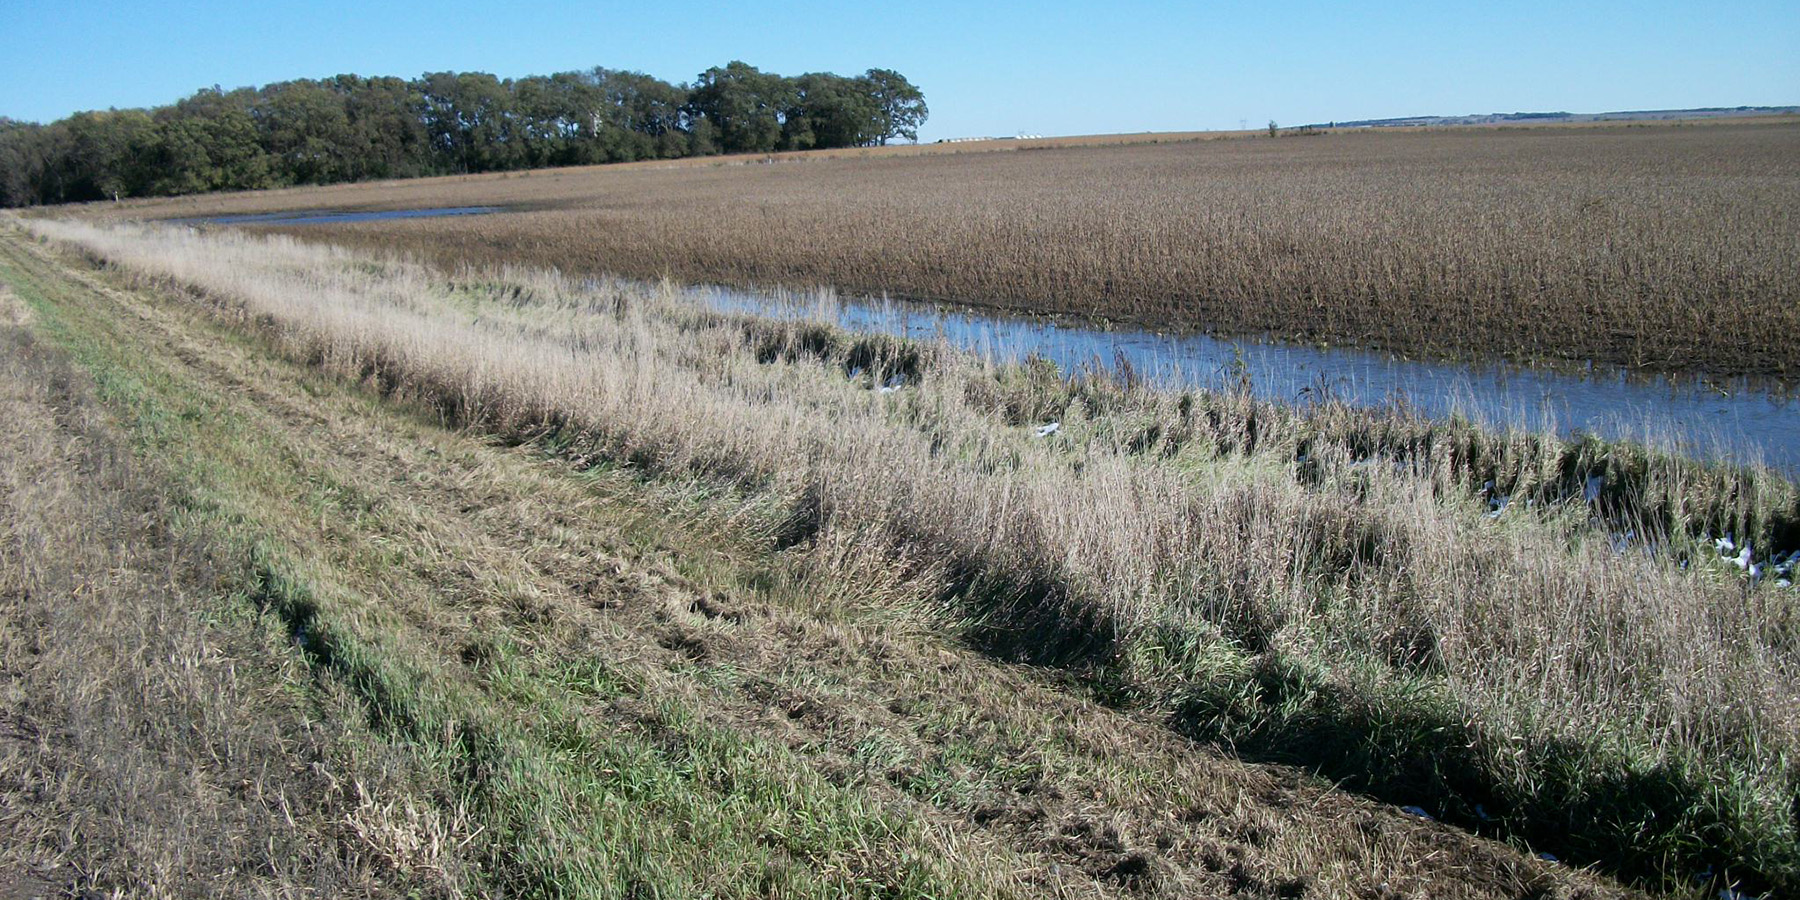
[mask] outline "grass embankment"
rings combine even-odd
[[[243,896],[378,895],[407,884],[404,874],[384,886],[376,853],[381,838],[354,791],[404,792],[404,774],[365,741],[366,731],[347,724],[339,697],[297,694],[306,670],[288,655],[289,631],[277,618],[261,614],[261,587],[206,539],[206,523],[166,500],[158,466],[131,453],[131,434],[95,399],[92,379],[43,333],[61,329],[42,281],[20,270],[9,252],[0,258],[0,468],[0,811],[0,896],[74,896],[90,889],[119,889],[134,897],[188,896],[199,890]],[[154,427],[163,417],[152,413],[138,423]]]
[[[6,324],[8,442],[4,606],[10,728],[0,766],[9,795],[0,878],[21,865],[42,881],[127,894],[634,896],[1347,895],[1513,896],[1616,892],[1576,873],[1290,776],[1217,759],[1158,726],[1094,705],[1022,670],[987,662],[936,633],[943,586],[878,535],[830,526],[793,548],[791,494],[750,491],[670,465],[618,470],[571,431],[512,448],[439,426],[446,405],[391,365],[350,380],[267,318],[86,266],[10,233],[0,235],[0,275],[30,319]],[[537,318],[545,311],[505,286],[440,293],[427,309]],[[816,362],[731,363],[813,382]],[[270,350],[296,354],[327,371],[286,362]],[[388,267],[338,257],[366,275]]]
[[[97,376],[99,394],[124,409],[141,455],[159,461],[177,480],[173,527],[249,567],[227,575],[236,588],[206,613],[249,618],[300,647],[299,661],[320,679],[301,699],[361,707],[353,721],[376,757],[394,757],[419,785],[397,797],[374,784],[332,785],[366,802],[334,821],[330,852],[363,850],[403,885],[449,894],[495,890],[527,896],[695,896],[712,892],[750,896],[987,895],[1003,888],[1018,864],[978,873],[922,824],[828,782],[779,748],[717,727],[681,691],[654,691],[625,652],[600,653],[594,622],[564,619],[523,567],[504,558],[519,547],[482,546],[493,537],[426,528],[434,501],[500,499],[375,489],[338,452],[306,466],[294,457],[350,435],[372,443],[349,454],[469,452],[449,438],[400,451],[378,426],[423,427],[393,420],[316,380],[303,386],[333,395],[336,421],[280,421],[304,409],[265,412],[226,393],[249,383],[201,383],[155,352],[243,352],[243,347],[157,345],[129,332],[154,310],[99,303],[78,284],[20,270],[34,261],[13,253],[4,274],[48,320],[45,327]],[[644,554],[680,522],[621,521],[591,494],[559,513],[593,518],[582,529],[620,529],[609,546],[559,547],[554,534],[521,532],[539,550]],[[656,579],[628,557],[585,557],[596,583],[582,600],[605,605],[636,591],[655,593]],[[102,884],[172,891],[181,872],[154,856],[135,867],[79,871]],[[208,715],[158,703],[159,732],[211,726]],[[79,827],[69,843],[114,846],[114,835]],[[460,473],[491,489],[480,459],[463,459]],[[328,429],[362,413],[377,417],[378,427]],[[304,891],[313,874],[300,866],[282,886]],[[407,474],[389,460],[377,470],[405,488]],[[615,703],[636,707],[610,716],[589,715],[592,707]],[[131,797],[134,812],[178,797]],[[309,446],[295,446],[296,429],[321,428]],[[237,735],[208,735],[219,754]],[[135,734],[117,734],[113,744],[133,747]],[[189,363],[204,369],[220,361],[193,356]],[[203,820],[191,838],[213,840]],[[76,642],[57,651],[87,657]],[[277,806],[279,799],[256,797],[253,806]],[[252,860],[269,846],[239,849]],[[288,685],[307,685],[288,666]],[[115,613],[134,596],[106,604]]]
[[[458,423],[552,447],[563,456],[732,487],[767,505],[769,539],[852,570],[901,571],[911,593],[962,618],[964,633],[996,652],[1070,667],[1112,701],[1158,710],[1185,733],[1308,765],[1350,785],[1650,883],[1708,872],[1759,890],[1795,885],[1796,608],[1793,591],[1747,581],[1693,544],[1688,532],[1726,527],[1759,539],[1793,527],[1795,487],[1766,472],[1713,469],[1617,447],[1438,425],[1338,408],[1287,410],[1228,395],[1167,395],[1099,376],[1068,380],[1040,368],[989,369],[947,351],[879,339],[853,340],[823,327],[734,320],[687,309],[654,292],[615,285],[585,288],[551,275],[518,270],[448,278],[412,265],[279,241],[36,224],[157,283],[175,285],[304,362],[428,405]],[[1621,518],[1668,541],[1660,555],[1615,550],[1611,530]],[[1489,479],[1520,500],[1492,519],[1475,486]],[[908,379],[899,392],[872,390],[890,373]],[[1598,504],[1582,501],[1590,477],[1605,484]],[[1038,439],[1033,426],[1054,416],[1063,430]]]
[[[359,731],[317,721],[318,707],[287,692],[283,682],[304,683],[304,669],[286,658],[287,631],[256,611],[251,584],[228,579],[209,546],[173,521],[157,479],[125,446],[126,436],[94,400],[86,376],[34,333],[25,304],[0,282],[0,474],[0,897],[72,896],[88,888],[116,888],[144,897],[182,896],[202,886],[220,895],[299,896],[313,890],[351,896],[381,893],[371,846],[346,838],[351,823],[366,822],[351,785],[387,793],[401,774],[358,750]],[[15,271],[0,264],[0,277],[12,282]]]
[[[831,285],[847,292],[939,299],[1080,317],[1471,359],[1614,364],[1652,371],[1800,378],[1800,240],[1791,224],[1800,212],[1800,123],[1785,124],[1381,132],[945,156],[824,160],[792,165],[542,171],[505,178],[370,185],[92,209],[102,215],[171,216],[254,209],[507,205],[522,212],[477,217],[306,226],[299,236],[418,253],[451,265],[473,261],[737,284]]]

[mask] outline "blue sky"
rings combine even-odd
[[[685,82],[707,67],[737,58],[777,73],[897,68],[925,91],[932,113],[921,139],[1026,132],[1053,134],[1209,129],[1418,114],[1800,104],[1800,2],[1645,2],[1468,4],[1451,2],[1343,3],[999,2],[704,4],[673,0],[625,3],[392,2],[0,0],[0,115],[45,122],[82,109],[161,105],[213,84],[231,87],[347,72],[407,76],[450,68],[516,76],[606,65]]]

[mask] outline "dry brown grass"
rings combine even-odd
[[[640,277],[837,288],[1193,329],[1482,359],[1597,361],[1650,370],[1762,375],[1791,380],[1800,372],[1800,190],[1800,125],[1788,123],[1691,127],[1430,130],[1037,150],[1026,152],[818,159],[795,165],[690,164],[677,167],[616,167],[177,200],[100,210],[104,214],[163,216],[317,207],[512,206],[523,211],[487,217],[309,226],[295,234],[373,247],[411,250],[443,263],[516,263]]]
[[[1449,813],[1475,819],[1478,800],[1515,833],[1569,847],[1639,876],[1726,869],[1774,884],[1793,883],[1794,736],[1800,733],[1800,658],[1791,592],[1738,581],[1716,566],[1678,570],[1672,557],[1616,552],[1583,504],[1562,502],[1491,521],[1453,465],[1455,442],[1427,443],[1412,457],[1366,457],[1365,437],[1238,397],[1178,396],[1092,381],[1086,387],[882,341],[850,344],[821,329],[765,326],[709,316],[629,286],[584,287],[553,274],[517,270],[446,281],[426,268],[324,248],[189,232],[34,225],[137,272],[202,290],[226,315],[260,323],[293,357],[436,404],[456,420],[517,437],[557,435],[567,453],[715,480],[783,498],[795,511],[785,541],[843,532],[916,562],[918,578],[937,579],[981,641],[1040,661],[1094,663],[1192,728],[1291,751],[1341,754],[1325,762],[1381,792],[1433,791]],[[865,367],[899,366],[915,381],[895,396],[841,373],[858,360]],[[1061,417],[1062,435],[1036,440],[1030,427],[1047,410]]]
[[[1223,760],[1153,722],[1103,707],[1024,667],[995,665],[936,633],[932,606],[941,586],[871,533],[837,528],[779,555],[759,545],[774,509],[760,496],[622,472],[576,474],[531,447],[507,451],[482,434],[459,434],[267,355],[265,345],[228,334],[242,309],[185,303],[159,290],[121,288],[124,278],[57,269],[49,252],[17,253],[9,241],[0,256],[68,289],[38,291],[57,329],[78,334],[94,365],[145,394],[114,401],[153,422],[140,437],[191,467],[185,478],[218,509],[207,524],[253,524],[279,552],[304,559],[289,572],[312,592],[308,645],[346,653],[356,641],[380,646],[367,677],[390,749],[418,745],[445,764],[428,803],[353,791],[350,848],[373,847],[420,870],[433,860],[432,834],[410,820],[466,813],[455,847],[481,863],[480,890],[496,895],[828,896],[1291,897],[1297,896],[1610,897],[1617,886],[1352,796],[1295,773]],[[568,763],[567,780],[512,819],[500,814],[545,763],[514,737]],[[461,292],[523,333],[560,334],[558,322]],[[329,685],[349,660],[320,660],[310,675]],[[799,362],[786,375],[807,384],[818,366]],[[721,525],[751,534],[748,541],[718,534]],[[452,719],[431,710],[455,697]],[[459,781],[488,779],[471,795]]]

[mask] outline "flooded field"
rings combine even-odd
[[[374,221],[481,215],[501,211],[501,206],[469,206],[375,211],[324,210],[302,210],[252,214],[170,219],[169,223],[189,225],[252,225],[276,227],[281,226],[348,223]]]
[[[1142,376],[1166,386],[1216,388],[1247,384],[1262,399],[1300,403],[1333,399],[1361,406],[1408,405],[1432,417],[1463,416],[1489,425],[1634,440],[1699,458],[1763,464],[1800,475],[1800,403],[1789,393],[1748,378],[1712,378],[1696,375],[1638,376],[1615,366],[1595,365],[1580,373],[1498,364],[1422,361],[1384,352],[1162,332],[1136,328],[1098,328],[1064,318],[1019,316],[968,307],[832,296],[798,301],[791,295],[709,286],[694,288],[696,299],[723,310],[779,317],[819,316],[853,331],[885,333],[925,340],[943,339],[956,346],[1003,361],[1037,354],[1065,368],[1126,363]],[[378,211],[302,210],[170,220],[183,224],[297,226],[476,216],[505,211],[499,206],[460,206]]]
[[[1697,376],[1644,378],[1613,367],[1594,367],[1581,375],[1520,367],[1411,360],[1382,352],[1224,339],[1201,334],[1176,335],[1131,328],[1096,328],[1058,319],[1017,317],[948,306],[830,297],[808,301],[722,287],[696,288],[699,298],[722,310],[780,317],[817,316],[854,331],[885,333],[925,340],[939,340],[1003,361],[1037,354],[1065,368],[1126,363],[1141,376],[1166,386],[1218,388],[1248,383],[1255,394],[1269,400],[1301,403],[1333,399],[1364,406],[1407,404],[1433,417],[1463,416],[1492,425],[1632,439],[1701,458],[1765,463],[1789,473],[1800,473],[1800,406],[1792,396],[1743,379],[1713,380]]]

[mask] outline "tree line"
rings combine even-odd
[[[673,84],[642,73],[602,68],[506,80],[487,73],[438,72],[411,79],[344,75],[231,90],[204,89],[171,105],[156,108],[81,112],[47,125],[0,119],[0,207],[588,164],[704,155],[877,145],[898,138],[914,140],[928,113],[922,92],[897,71],[874,68],[854,78],[819,72],[787,77],[735,61],[703,71],[693,84]]]

